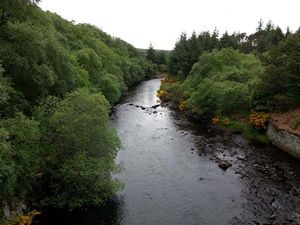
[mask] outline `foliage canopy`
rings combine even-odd
[[[75,24],[62,18],[56,14],[42,11],[37,5],[40,0],[1,0],[0,5],[0,162],[0,199],[9,202],[29,199],[33,201],[41,200],[44,204],[52,206],[74,208],[84,205],[100,205],[122,188],[122,183],[112,178],[112,174],[122,171],[122,166],[115,163],[114,159],[121,146],[117,133],[108,123],[110,107],[119,100],[122,94],[130,86],[154,75],[156,66],[151,62],[147,60],[145,54],[119,38],[114,38],[95,26],[88,24]],[[37,191],[41,186],[44,191]]]

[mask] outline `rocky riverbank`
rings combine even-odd
[[[292,133],[287,130],[283,129],[279,129],[276,125],[271,122],[268,126],[267,133],[268,136],[274,145],[291,155],[298,159],[300,159],[300,138],[299,136]]]

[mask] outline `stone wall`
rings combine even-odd
[[[299,159],[300,159],[300,137],[296,135],[292,134],[285,130],[281,130],[276,128],[274,124],[270,123],[269,123],[267,131],[267,135],[270,139],[272,142],[272,144],[281,149],[285,151],[291,155]]]

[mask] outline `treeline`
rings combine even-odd
[[[165,80],[161,86],[161,91],[157,94],[162,98],[176,102],[180,107],[204,118],[243,116],[248,115],[252,109],[263,112],[284,112],[300,106],[300,30],[293,33],[288,29],[284,33],[279,26],[275,27],[271,21],[264,26],[260,19],[256,32],[250,35],[243,33],[223,34],[220,38],[217,29],[213,33],[207,32],[201,32],[198,36],[195,32],[189,37],[183,32],[170,53],[168,59],[168,67],[171,79]]]
[[[164,74],[166,74],[168,71],[167,65],[167,61],[169,53],[169,51],[163,50],[156,50],[152,44],[153,43],[150,43],[149,48],[145,51],[147,60],[151,62],[155,65],[158,72]]]
[[[84,205],[100,205],[119,190],[123,186],[120,182],[112,178],[112,174],[122,170],[122,166],[114,162],[118,150],[121,144],[116,132],[108,123],[109,110],[112,105],[117,102],[123,92],[131,85],[141,81],[155,74],[155,65],[147,60],[145,54],[119,38],[114,38],[95,26],[87,24],[78,24],[68,21],[53,13],[42,11],[38,6],[38,0],[1,0],[0,5],[0,187],[0,201],[8,203],[22,201],[36,202],[52,206],[74,208]]]

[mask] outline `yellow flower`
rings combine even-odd
[[[10,221],[9,225],[30,225],[32,223],[33,219],[36,215],[40,214],[42,213],[35,210],[34,210],[32,211],[31,211],[24,215],[18,215],[14,220]]]
[[[266,124],[268,123],[271,116],[269,113],[261,112],[256,112],[256,111],[252,109],[250,113],[250,117],[249,118],[251,124],[252,124],[259,129],[265,129],[267,128]]]
[[[230,123],[228,118],[227,117],[222,120],[222,121],[224,124],[225,125],[229,125],[229,123]]]
[[[182,101],[179,106],[179,109],[182,111],[185,107],[186,105],[186,101]]]
[[[212,118],[213,124],[218,124],[220,121],[220,117],[218,116],[214,116],[216,117]]]
[[[159,98],[163,98],[167,97],[168,94],[167,91],[163,90],[159,90],[156,96]]]

